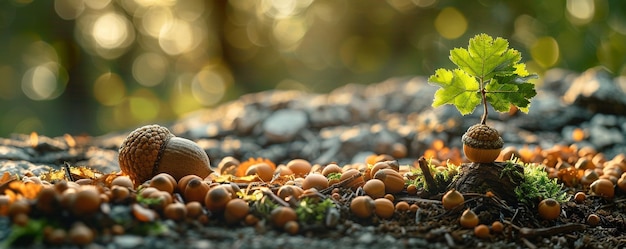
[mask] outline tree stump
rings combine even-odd
[[[490,191],[510,205],[517,205],[518,201],[514,191],[517,186],[524,181],[523,174],[523,165],[515,164],[504,162],[494,162],[492,163],[467,163],[462,165],[458,177],[450,184],[449,188],[453,188],[462,193],[484,193]]]

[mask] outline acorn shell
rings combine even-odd
[[[212,171],[210,167],[210,162],[207,154],[198,144],[188,139],[177,137],[172,137],[166,145],[167,152],[162,154],[160,160],[156,166],[155,171],[156,174],[161,173],[168,173],[177,180],[189,174],[194,174],[203,178],[209,175]]]
[[[384,184],[385,188],[385,192],[388,193],[393,194],[401,192],[404,188],[405,182],[404,178],[401,174],[394,170],[390,168],[385,168],[376,172],[373,178],[381,180]]]
[[[175,137],[167,128],[157,125],[146,125],[135,130],[128,135],[122,144],[119,151],[119,159],[120,169],[131,178],[136,186],[146,181],[158,173],[168,173],[177,180],[186,175],[193,174],[197,175],[203,178],[212,172],[210,165],[209,159],[205,151],[194,142],[187,139]]]
[[[464,144],[463,146],[463,150],[465,155],[470,161],[478,163],[490,163],[495,161],[495,160],[499,155],[501,151],[501,149],[484,149],[474,148]]]
[[[470,161],[478,163],[489,163],[494,162],[499,155],[502,149],[504,143],[498,132],[493,128],[483,124],[477,124],[468,128],[467,132],[462,136],[463,148],[465,155]]]

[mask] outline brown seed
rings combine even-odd
[[[170,176],[164,173],[160,173],[151,178],[150,185],[148,186],[153,187],[161,191],[164,191],[168,193],[172,194],[175,188],[176,184],[175,180]]]
[[[472,210],[468,208],[462,214],[459,220],[460,223],[462,227],[467,228],[473,228],[477,226],[479,222],[479,218],[478,217]]]
[[[76,196],[77,192],[77,189],[73,188],[67,188],[61,195],[61,207],[71,210],[72,207],[75,201]]]
[[[186,206],[187,212],[187,217],[194,219],[200,216],[203,212],[203,208],[201,203],[196,201],[191,201],[193,202],[187,202],[185,206]]]
[[[291,170],[284,165],[280,165],[275,169],[274,174],[279,174],[281,176],[285,176],[292,175],[293,173]]]
[[[270,219],[272,223],[275,227],[282,228],[284,227],[287,222],[291,221],[295,221],[297,220],[297,216],[296,211],[289,207],[280,206],[275,208],[274,208],[270,214]]]
[[[418,191],[417,186],[413,184],[409,184],[407,187],[407,194],[412,195],[416,195]]]
[[[381,162],[378,162],[374,164],[370,171],[370,176],[371,178],[375,178],[375,174],[380,170],[382,169],[391,168],[389,164],[385,161]]]
[[[374,212],[375,207],[375,203],[373,199],[371,197],[367,196],[359,196],[354,198],[351,202],[350,207],[351,212],[356,216],[360,218],[367,218],[371,217]]]
[[[257,175],[260,180],[267,182],[271,181],[273,177],[274,169],[269,165],[266,163],[262,162],[250,166],[245,173],[245,175]]]
[[[227,203],[232,199],[232,195],[230,191],[223,186],[225,185],[220,185],[212,188],[206,194],[204,202],[207,209],[214,213],[222,213],[226,207]]]
[[[113,202],[122,202],[128,200],[130,196],[130,191],[128,187],[117,185],[113,185],[111,188],[111,198]]]
[[[285,224],[284,229],[285,231],[290,234],[293,235],[297,234],[299,231],[299,224],[295,221],[289,221]]]
[[[482,224],[480,225],[479,225],[474,228],[474,232],[475,236],[481,239],[486,239],[490,237],[490,233],[489,229],[486,225]]]
[[[36,201],[36,208],[41,211],[45,214],[51,214],[60,208],[60,202],[61,196],[52,186],[47,188],[43,188],[38,194]]]
[[[312,173],[307,175],[302,183],[302,189],[305,190],[312,188],[316,188],[318,190],[322,190],[328,187],[328,180],[324,175],[317,173]]]
[[[67,181],[63,180],[60,181],[55,183],[54,186],[54,188],[58,191],[56,192],[62,193],[68,188],[68,184]]]
[[[278,190],[277,195],[284,200],[288,197],[290,196],[294,196],[295,198],[299,198],[302,194],[303,193],[303,189],[297,186],[293,185],[282,185]]]
[[[385,168],[378,171],[373,177],[380,180],[385,184],[385,192],[393,194],[401,192],[404,189],[405,183],[404,177],[401,174],[394,170],[389,168]]]
[[[557,219],[560,215],[561,211],[561,207],[559,203],[555,200],[551,198],[548,198],[541,201],[538,206],[538,212],[540,217],[546,220],[553,220]]]
[[[376,215],[381,218],[383,219],[387,219],[392,217],[394,213],[395,209],[394,204],[389,200],[385,198],[379,198],[374,200],[375,210]]]
[[[159,200],[158,204],[150,205],[150,207],[157,210],[158,211],[163,211],[167,205],[168,205],[173,202],[173,199],[171,194],[165,191],[156,191],[149,196],[149,198],[151,198]]]
[[[95,186],[91,185],[84,185],[79,189],[71,206],[72,210],[75,215],[82,216],[90,215],[96,212],[100,209],[101,200],[100,198],[100,194],[98,190]]]
[[[69,239],[72,244],[78,245],[82,246],[90,244],[94,239],[95,236],[92,230],[87,227],[87,226],[80,222],[76,222],[69,231]]]
[[[327,177],[332,173],[341,173],[342,171],[341,167],[334,163],[330,163],[332,164],[329,164],[322,169],[322,175],[323,175]]]
[[[142,197],[147,198],[152,194],[155,192],[158,192],[159,190],[153,187],[147,187],[140,190],[139,193]]]
[[[598,215],[594,214],[590,214],[587,218],[587,224],[592,227],[596,227],[600,222],[600,217]]]
[[[381,180],[377,179],[372,179],[368,181],[363,185],[363,190],[364,190],[366,194],[375,199],[382,197],[385,195],[385,185]]]
[[[450,210],[458,206],[463,205],[464,201],[464,196],[459,192],[455,189],[454,189],[447,191],[442,198],[442,202],[444,209],[449,210]]]
[[[617,180],[617,185],[621,191],[626,192],[626,173],[623,173],[621,177]]]
[[[225,221],[229,224],[234,224],[239,222],[243,220],[249,213],[249,206],[247,202],[242,199],[231,199],[226,206],[224,214]]]
[[[158,216],[157,216],[156,212],[148,208],[143,207],[139,204],[136,203],[132,205],[132,212],[134,217],[138,220],[142,222],[151,222],[157,219]]]
[[[191,202],[195,201],[200,202],[204,202],[205,197],[210,188],[209,184],[198,177],[199,178],[194,178],[188,181],[187,185],[184,189],[183,196],[186,202]]]
[[[130,188],[132,189],[134,186],[129,176],[118,176],[111,182],[111,186],[121,186],[125,187]]]
[[[202,181],[203,179],[200,177],[196,175],[190,174],[192,175],[187,175],[183,177],[177,182],[177,186],[179,193],[180,193],[184,194],[185,190],[186,187],[190,180],[195,179]]]
[[[419,206],[418,205],[414,203],[415,204],[411,204],[409,208],[409,211],[412,213],[414,213],[418,211],[419,210]]]
[[[218,167],[218,173],[219,171],[221,175],[231,174],[229,175],[235,175],[237,167],[240,163],[240,161],[230,156],[226,156],[228,157],[225,157],[219,162]]]
[[[586,199],[586,194],[583,192],[577,192],[574,196],[574,198],[575,202],[581,204],[579,203],[583,203]]]
[[[311,163],[306,160],[302,159],[294,159],[290,161],[289,161],[286,166],[293,172],[295,176],[299,177],[303,177],[307,175],[311,170],[312,166]]]
[[[359,189],[357,188],[361,187],[364,183],[364,180],[362,175],[360,176],[356,176],[357,174],[361,174],[358,170],[354,169],[348,169],[342,173],[341,178],[340,176],[340,181],[343,181],[349,179],[353,179],[344,186],[354,189],[353,190]]]
[[[604,197],[606,199],[611,199],[614,197],[615,189],[613,182],[607,179],[599,179],[595,181],[590,185],[590,187],[592,192],[597,195]]]
[[[509,160],[515,158],[521,159],[521,156],[517,150],[518,149],[514,146],[508,146],[504,148],[503,148],[501,152],[500,153],[499,158],[504,161]]]
[[[259,218],[258,218],[252,214],[248,214],[247,216],[246,214],[245,220],[244,220],[247,225],[252,226],[256,225],[259,221]]]
[[[500,233],[502,232],[504,228],[503,223],[502,223],[499,221],[494,221],[491,226],[491,231],[492,229],[493,233]]]
[[[181,203],[177,202],[176,202],[168,204],[165,208],[164,211],[165,218],[170,219],[175,221],[179,221],[184,220],[187,216],[187,210],[185,205]]]

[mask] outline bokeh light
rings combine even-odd
[[[166,76],[168,69],[169,64],[167,58],[159,54],[155,53],[143,53],[136,58],[133,63],[132,68],[132,73],[135,80],[141,85],[150,87],[155,86],[159,84],[163,81]]]
[[[530,49],[531,55],[537,64],[544,68],[549,68],[555,65],[559,59],[559,49],[557,41],[551,37],[543,37],[536,40],[533,44]]]
[[[458,38],[466,32],[468,24],[466,19],[464,15],[460,11],[453,7],[447,7],[442,10],[439,14],[435,20],[435,25],[436,29],[441,36],[445,38],[450,40]]]
[[[94,83],[93,90],[93,94],[95,98],[101,105],[108,106],[114,106],[122,102],[126,96],[126,88],[125,84],[120,76],[116,74],[110,73],[105,73],[98,77]]]
[[[273,88],[325,92],[347,83],[373,83],[397,76],[431,74],[434,69],[447,66],[450,48],[467,46],[467,40],[479,32],[507,38],[513,47],[521,52],[529,70],[542,74],[551,68],[562,67],[579,72],[599,64],[626,78],[626,11],[626,1],[610,0],[500,1],[380,0],[258,0],[205,1],[201,0],[56,0],[52,1],[0,1],[0,114],[3,118],[0,136],[34,131],[49,136],[82,133],[97,135],[121,129],[132,129],[140,124],[173,120],[200,108],[210,108],[245,94]]]
[[[568,0],[566,5],[568,16],[573,23],[579,25],[583,25],[589,23],[593,19],[595,12],[595,7],[594,0]]]

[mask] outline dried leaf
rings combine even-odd
[[[9,172],[4,172],[2,176],[1,178],[0,176],[0,185],[4,184],[12,180],[16,179],[16,177],[11,175]]]

